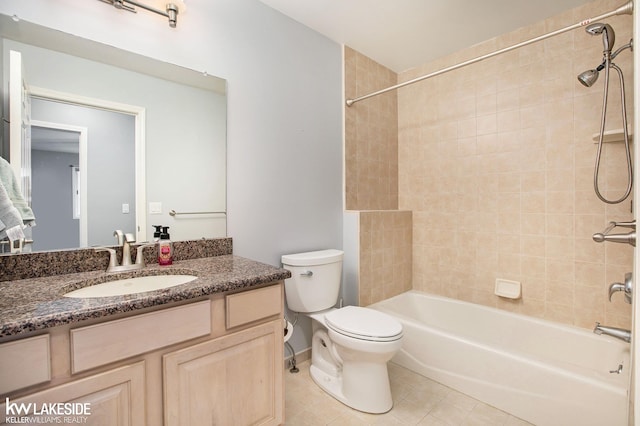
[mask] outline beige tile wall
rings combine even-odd
[[[346,108],[345,129],[347,142],[345,147],[346,203],[346,210],[394,210],[398,208],[397,97],[395,93],[389,93],[359,104],[357,108]],[[398,75],[352,49],[345,47],[345,93],[347,98],[352,98],[396,84]]]
[[[597,200],[591,184],[596,148],[591,136],[599,130],[604,75],[591,89],[579,85],[576,75],[599,64],[602,57],[602,41],[579,29],[399,90],[396,95],[371,98],[346,109],[346,209],[363,210],[376,209],[412,211],[412,279],[402,279],[400,285],[547,319],[591,329],[595,320],[614,326],[630,327],[630,305],[624,304],[622,294],[613,295],[613,304],[607,301],[607,287],[632,269],[632,249],[626,245],[593,243],[591,235],[604,229],[609,220],[630,220],[630,200],[618,205],[607,205]],[[363,212],[361,218],[360,299],[364,306],[398,290],[393,262],[382,269],[380,259],[391,258],[388,243],[381,238],[379,229],[386,229],[394,212]],[[545,21],[496,38],[399,75],[401,82],[594,16],[619,6],[617,1],[596,1]],[[394,73],[347,47],[345,53],[347,99],[396,83]],[[606,144],[600,179],[604,194],[612,198],[620,195],[626,180],[622,144]],[[496,277],[520,281],[523,287],[523,299],[516,301],[502,300],[492,293]],[[607,19],[616,31],[616,48],[629,41],[633,29],[630,15]],[[628,118],[633,114],[631,53],[625,50],[615,61],[626,74]],[[617,78],[612,80],[607,129],[620,128]],[[393,161],[396,118],[398,142],[398,202],[395,206]]]
[[[398,90],[399,163],[399,208],[413,211],[413,288],[587,328],[597,322],[630,327],[630,305],[624,304],[622,294],[614,295],[613,304],[607,301],[608,284],[624,279],[624,273],[632,270],[632,248],[612,243],[598,244],[591,240],[591,234],[602,231],[610,220],[630,220],[630,200],[612,207],[596,199],[591,183],[596,149],[591,136],[599,130],[604,75],[592,88],[582,87],[575,77],[582,71],[597,66],[602,60],[602,40],[579,29]],[[594,2],[534,25],[502,36],[399,75],[400,82],[496,50],[618,7],[619,0]],[[620,196],[627,182],[622,143],[606,144],[600,182],[604,193],[611,198]],[[503,300],[492,294],[496,277],[522,282],[523,298],[517,301]],[[628,117],[632,117],[632,55],[626,50],[614,60],[626,73]],[[632,37],[632,17],[626,16],[608,19],[616,32],[617,48]],[[618,84],[612,81],[608,130],[621,127]]]
[[[359,306],[365,306],[389,298],[411,289],[412,275],[412,211],[362,211],[359,215],[360,225],[359,244],[360,248],[359,261]]]

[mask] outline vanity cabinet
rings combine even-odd
[[[27,414],[19,410],[18,406],[35,407],[36,412],[44,413],[34,417],[42,419],[43,423],[77,423],[132,426],[145,424],[145,366],[143,361],[134,364],[128,365],[76,380],[15,399],[11,398],[9,402],[14,408],[7,409],[5,400],[0,406],[0,412],[5,413],[5,417],[0,417],[2,424],[19,423],[24,422],[12,420],[28,415],[33,415],[33,408]],[[72,408],[72,412],[61,411],[47,414],[42,408],[45,404],[58,403],[73,403],[88,404],[88,412],[83,408]]]
[[[47,334],[11,342],[0,344],[0,357],[2,372],[0,375],[0,394],[3,394],[32,385],[49,381],[51,379],[50,350],[50,341],[49,336]]]
[[[225,334],[221,337],[207,341],[163,355],[164,421],[167,426],[204,424],[209,425],[278,425],[284,423],[283,347],[282,286],[270,286],[264,288],[232,294],[225,296]]]
[[[283,422],[282,403],[283,376],[282,345],[282,321],[276,320],[235,333],[231,335],[205,342],[165,355],[164,362],[165,425],[172,426],[203,424],[210,425],[277,425]]]
[[[11,389],[0,393],[1,400],[29,404],[77,402],[91,403],[91,414],[87,424],[132,425],[196,425],[201,424],[240,425],[276,425],[284,423],[283,344],[283,283],[279,281],[267,286],[230,294],[217,293],[194,301],[109,320],[95,320],[88,324],[56,327],[49,329],[47,334],[13,341],[3,344],[9,354],[26,344],[40,348],[38,358],[51,354],[51,360],[44,371]],[[7,359],[0,350],[0,368],[3,374],[7,371],[2,365]]]

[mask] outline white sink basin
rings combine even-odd
[[[187,283],[196,279],[198,277],[191,275],[155,275],[153,276],[146,276],[123,279],[107,282],[78,289],[64,294],[65,297],[78,298],[89,298],[118,296],[159,290]]]

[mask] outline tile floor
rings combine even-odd
[[[390,363],[389,370],[394,406],[390,412],[379,415],[366,414],[345,406],[321,390],[312,380],[309,374],[310,361],[305,361],[298,364],[300,372],[292,375],[286,368],[285,373],[286,396],[285,401],[286,426],[353,425],[422,425],[443,426],[447,425],[526,426],[531,424],[522,420],[397,365]]]

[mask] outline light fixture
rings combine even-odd
[[[101,1],[110,4],[116,8],[135,13],[137,13],[135,6],[157,14],[164,16],[168,18],[170,27],[175,28],[177,21],[177,16],[180,11],[184,12],[184,4],[181,0],[170,2],[165,4],[165,11],[133,0],[99,0]],[[181,6],[177,6],[179,2]]]

